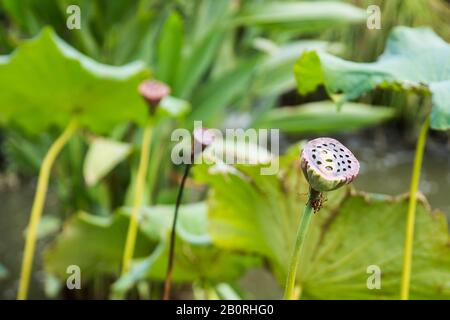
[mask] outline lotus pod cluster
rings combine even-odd
[[[351,151],[338,141],[331,138],[324,137],[312,140],[307,143],[303,149],[301,155],[301,167],[306,178],[309,183],[311,188],[316,191],[321,192],[331,191],[351,182],[358,174],[360,166],[358,161]]]

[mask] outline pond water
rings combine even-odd
[[[354,184],[357,189],[369,192],[376,193],[395,195],[408,192],[412,171],[415,149],[413,144],[408,147],[402,146],[400,139],[395,134],[386,138],[382,138],[381,142],[374,139],[365,139],[343,138],[346,144],[355,154],[360,161],[361,165],[361,172]],[[427,142],[420,179],[420,184],[419,189],[426,197],[433,209],[438,209],[444,212],[450,220],[450,146],[443,146],[431,138]]]
[[[370,192],[394,195],[407,192],[408,190],[414,152],[414,144],[405,147],[402,141],[395,141],[395,136],[381,139],[370,137],[364,137],[349,135],[337,138],[350,148],[361,161],[361,174],[354,183],[356,188]],[[8,278],[0,280],[0,299],[14,299],[19,273],[23,247],[23,240],[22,233],[27,223],[33,194],[33,186],[26,186],[14,192],[0,192],[0,238],[0,262],[9,272]],[[427,197],[433,209],[442,209],[450,219],[450,201],[449,197],[450,173],[450,160],[448,147],[443,149],[441,145],[436,145],[431,138],[427,144],[427,151],[424,158],[420,189]],[[249,289],[252,298],[273,298],[278,296],[281,290],[271,276],[261,270],[249,274],[242,280],[242,284]],[[44,245],[41,241],[38,247],[38,251],[30,291],[30,298],[45,298],[42,290],[43,276],[39,271],[41,252]],[[47,202],[47,213],[56,211],[56,200],[54,196],[50,195]]]
[[[28,222],[34,191],[34,186],[28,185],[14,191],[0,192],[0,262],[6,269],[8,274],[6,278],[0,281],[0,299],[15,299],[17,290],[24,243],[24,237],[23,233]],[[29,298],[34,299],[45,298],[43,290],[43,273],[39,272],[41,264],[41,253],[45,243],[39,241],[37,247],[38,254],[35,255],[35,262],[29,290]],[[56,206],[56,198],[50,194],[47,198],[46,213],[54,213]]]

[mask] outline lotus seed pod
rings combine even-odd
[[[209,146],[214,142],[215,137],[213,133],[209,130],[205,128],[197,128],[193,130],[192,137],[193,137],[192,144],[192,157],[194,157],[202,152]]]
[[[312,189],[320,192],[331,191],[351,182],[357,175],[359,171],[359,162],[350,150],[343,145],[338,141],[334,139],[325,137],[312,140],[307,143],[303,149],[301,155],[301,167],[306,178]]]
[[[144,80],[139,86],[138,90],[142,97],[145,99],[149,106],[149,111],[152,116],[155,112],[157,107],[162,99],[170,94],[170,87],[163,83],[153,80]]]

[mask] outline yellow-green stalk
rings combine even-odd
[[[39,174],[37,188],[33,203],[29,222],[26,233],[25,245],[21,269],[21,272],[17,297],[18,300],[27,300],[31,272],[32,270],[33,261],[37,238],[37,231],[45,203],[46,196],[52,167],[57,157],[63,148],[76,131],[78,126],[75,119],[71,121],[63,132],[51,146],[48,151],[42,163]]]
[[[413,247],[414,237],[414,230],[417,198],[418,186],[419,188],[420,175],[427,133],[429,128],[429,116],[422,125],[420,130],[419,137],[417,142],[411,182],[410,186],[408,210],[405,233],[404,251],[400,298],[403,300],[409,300],[410,283],[412,264]]]
[[[139,220],[139,213],[141,209],[143,201],[145,186],[145,179],[147,175],[150,149],[153,125],[153,118],[155,115],[157,107],[162,99],[170,93],[169,87],[162,83],[156,81],[146,80],[139,85],[139,92],[149,105],[149,114],[150,118],[144,129],[141,145],[141,150],[138,171],[135,182],[134,195],[130,220],[124,250],[122,262],[122,274],[125,274],[129,269],[133,258],[138,230]]]

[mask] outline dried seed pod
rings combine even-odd
[[[343,145],[338,141],[334,139],[325,137],[312,140],[307,143],[303,149],[301,155],[301,167],[305,176],[311,187],[313,189],[319,192],[331,191],[351,182],[357,175],[359,171],[359,162],[350,150]]]
[[[149,111],[152,116],[155,112],[157,107],[162,99],[170,94],[170,87],[163,83],[153,80],[145,80],[139,85],[138,90],[142,97],[145,99],[149,106]]]
[[[209,130],[205,128],[197,128],[193,130],[192,137],[192,158],[204,151],[207,147],[213,143],[215,138],[214,134]]]

